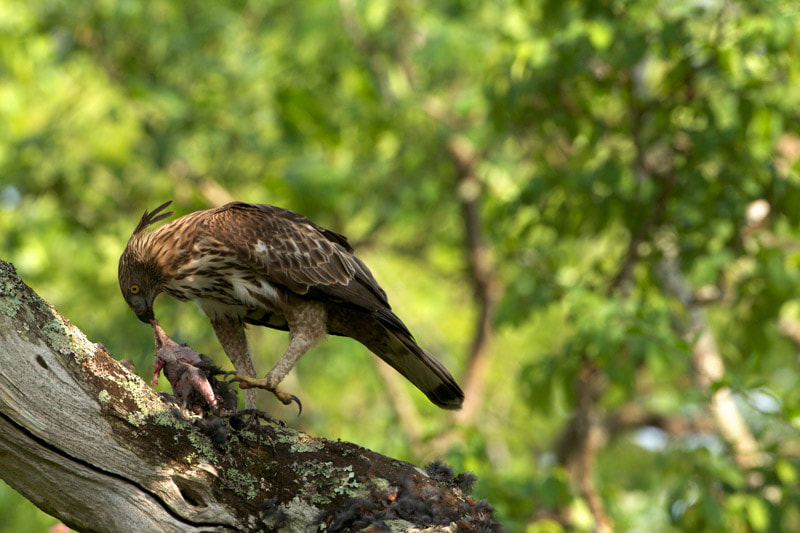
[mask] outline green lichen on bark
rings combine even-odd
[[[290,447],[290,451],[294,453],[306,453],[320,450],[324,447],[324,443],[317,439],[314,439],[306,435],[300,434],[288,440]]]
[[[4,314],[12,318],[16,315],[21,305],[20,300],[16,296],[4,294],[0,298],[0,313]]]
[[[82,332],[59,314],[55,309],[43,300],[32,290],[24,284],[11,264],[0,260],[0,313],[14,319],[19,326],[16,330],[27,340],[30,333],[37,335],[51,348],[60,355],[74,354],[79,357],[94,353],[94,344],[88,340]],[[24,312],[24,316],[18,316],[20,312]]]
[[[252,500],[257,496],[258,492],[257,488],[258,480],[250,474],[241,472],[235,468],[228,468],[223,471],[222,477],[228,483],[228,487],[235,491],[238,495],[248,500]]]
[[[391,532],[399,532],[422,531],[417,528],[415,524],[406,520],[398,519],[397,520],[385,521],[386,525],[389,527]]]
[[[0,312],[12,318],[15,316],[22,304],[17,292],[16,274],[10,264],[0,261]]]
[[[357,481],[353,472],[352,466],[336,467],[332,462],[304,461],[291,464],[292,468],[304,484],[310,484],[314,487],[310,501],[316,505],[326,505],[339,496],[352,497],[360,496],[366,492],[366,487]]]
[[[210,438],[202,434],[190,424],[186,423],[188,427],[186,429],[186,436],[189,442],[195,450],[195,456],[200,460],[206,463],[217,465],[220,461],[219,455]]]
[[[321,509],[301,499],[298,495],[289,502],[281,506],[282,522],[280,531],[305,531],[309,530],[308,526],[315,523]],[[275,527],[268,520],[265,525]]]
[[[60,321],[54,318],[54,319],[46,323],[41,329],[41,331],[45,337],[47,344],[55,351],[63,355],[67,355],[72,352],[67,334],[65,325]]]

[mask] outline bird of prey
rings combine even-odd
[[[464,394],[446,368],[429,353],[418,345],[405,325],[392,311],[385,293],[367,267],[356,255],[345,237],[314,223],[302,215],[275,206],[234,202],[218,208],[194,212],[148,232],[147,227],[172,215],[162,211],[172,202],[167,202],[151,212],[145,211],[134,231],[120,259],[118,277],[124,299],[142,322],[154,323],[153,300],[162,292],[183,301],[192,300],[208,315],[219,342],[235,367],[240,387],[245,389],[245,404],[249,409],[255,405],[255,387],[269,390],[285,404],[298,400],[277,387],[300,357],[327,334],[351,337],[360,342],[408,379],[436,405],[445,409],[460,409]],[[264,378],[256,379],[245,333],[245,323],[289,331],[289,344],[284,354]]]

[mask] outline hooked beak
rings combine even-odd
[[[152,308],[148,308],[142,312],[136,312],[136,316],[144,323],[150,324],[154,317]]]
[[[144,302],[140,305],[133,305],[133,310],[139,320],[150,325],[151,321],[155,320],[154,315],[152,304],[152,300],[151,302]]]

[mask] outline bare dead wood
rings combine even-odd
[[[211,439],[171,402],[148,387],[140,377],[111,357],[104,347],[91,341],[20,281],[11,265],[0,260],[0,477],[40,508],[81,531],[313,531],[322,525],[347,527],[347,520],[370,519],[370,509],[391,510],[403,498],[422,501],[428,517],[388,513],[387,523],[399,530],[428,526],[454,531],[457,523],[494,527],[486,508],[465,495],[451,478],[437,481],[418,468],[349,443],[316,438],[278,425],[254,425],[237,431],[224,422],[218,422],[225,430]]]

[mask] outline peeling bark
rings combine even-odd
[[[453,479],[434,479],[418,468],[349,443],[317,438],[277,425],[252,425],[236,431],[224,420],[223,438],[207,436],[175,405],[148,387],[140,377],[114,359],[102,345],[93,343],[20,281],[10,263],[0,262],[0,477],[35,504],[76,530],[93,531],[315,531],[324,525],[329,531],[349,524],[382,521],[398,530],[433,526],[442,531],[459,527],[496,528],[488,504],[473,501]],[[406,514],[393,503],[401,498],[415,499],[427,513]],[[360,509],[380,508],[385,512],[373,518]]]

